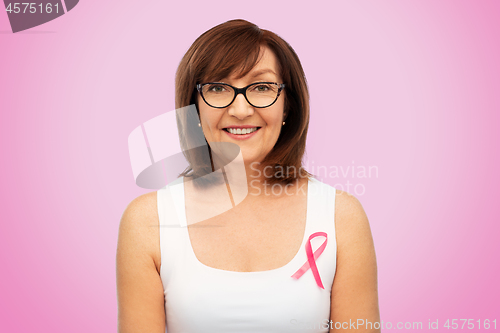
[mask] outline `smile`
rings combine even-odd
[[[251,133],[257,131],[259,127],[255,127],[253,128],[225,128],[224,130],[232,134],[241,135],[243,135]]]
[[[224,128],[223,130],[226,134],[226,135],[235,140],[246,140],[252,137],[258,133],[261,128],[262,127],[242,128],[232,128],[228,127],[230,128]]]

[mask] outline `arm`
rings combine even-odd
[[[375,251],[368,219],[360,202],[353,196],[337,189],[336,200],[335,221],[337,244],[337,268],[332,289],[331,310],[331,327],[330,332],[381,332],[380,328],[370,328],[370,323],[366,329],[366,322],[380,323],[380,318],[378,302],[377,269]],[[343,324],[343,328],[335,329],[335,323],[339,322],[336,327],[345,322],[356,322],[363,319],[362,325],[354,326]]]
[[[116,268],[118,311],[118,333],[149,332],[165,333],[165,317],[163,287],[159,273],[160,262],[159,253],[159,227],[156,199],[156,192],[150,192],[135,199],[128,205],[120,221],[116,259]]]

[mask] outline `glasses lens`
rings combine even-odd
[[[247,97],[250,103],[258,107],[264,107],[268,106],[273,103],[276,99],[278,95],[279,87],[277,84],[267,83],[258,83],[247,88]]]
[[[232,100],[234,96],[234,90],[230,86],[221,84],[207,84],[202,87],[202,93],[205,100],[209,105],[216,107],[224,107],[228,105]]]

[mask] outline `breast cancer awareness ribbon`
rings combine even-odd
[[[298,270],[292,276],[292,278],[299,279],[310,267],[317,284],[320,288],[324,289],[317,267],[316,263],[316,259],[321,255],[325,248],[327,244],[327,234],[324,232],[317,232],[310,235],[306,243],[305,248],[307,256],[307,262]],[[311,243],[311,240],[319,236],[324,236],[325,238],[324,242],[321,245],[313,254]]]

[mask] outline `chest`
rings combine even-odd
[[[300,249],[304,237],[307,213],[307,198],[303,196],[291,196],[276,200],[264,200],[242,204],[224,213],[202,222],[196,223],[188,226],[188,232],[190,244],[197,259],[204,265],[215,268],[225,270],[243,272],[262,271],[275,269],[284,266],[293,259]]]

